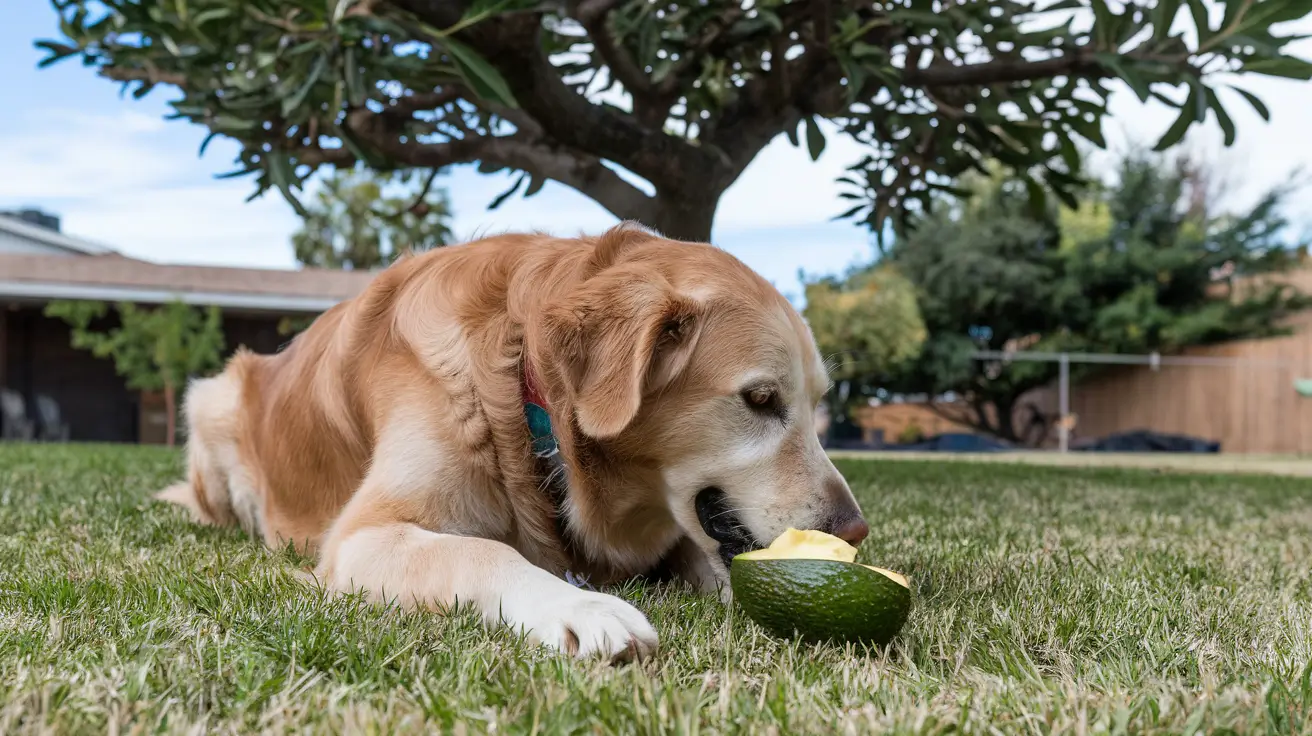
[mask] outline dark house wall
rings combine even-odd
[[[230,354],[243,345],[250,350],[262,354],[273,354],[291,337],[280,335],[277,328],[281,317],[257,315],[224,315],[223,326],[226,350]]]
[[[37,417],[32,398],[38,394],[47,394],[58,403],[73,441],[135,442],[138,435],[138,400],[135,392],[130,392],[115,372],[111,361],[97,359],[88,353],[71,348],[69,330],[62,321],[45,317],[39,308],[25,307],[6,312],[5,384],[8,388],[18,391],[27,399],[30,419]]]
[[[73,441],[124,442],[135,443],[141,436],[141,398],[139,393],[128,389],[123,379],[116,374],[112,361],[98,359],[87,352],[71,348],[69,329],[63,321],[45,317],[36,305],[0,311],[5,323],[0,335],[4,343],[0,352],[0,384],[21,393],[28,401],[29,418],[37,418],[33,397],[38,394],[47,394],[58,403]],[[289,339],[277,333],[280,317],[273,315],[224,315],[224,335],[228,355],[241,345],[260,353],[274,353]]]

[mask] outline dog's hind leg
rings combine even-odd
[[[244,478],[237,450],[237,429],[240,419],[240,373],[230,369],[216,377],[194,381],[189,387],[184,405],[185,420],[188,429],[187,446],[188,481],[172,485],[155,494],[157,500],[178,504],[188,510],[196,522],[225,526],[238,522],[251,533],[258,532],[259,520],[252,517],[254,509],[238,503],[233,492],[234,481]]]
[[[154,494],[156,500],[175,504],[184,507],[194,522],[205,524],[215,523],[198,501],[196,492],[190,483],[181,482],[173,484]]]

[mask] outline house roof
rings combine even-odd
[[[113,249],[99,244],[66,235],[51,229],[31,224],[12,216],[0,216],[0,231],[22,239],[40,244],[69,255],[101,255],[114,253]]]
[[[375,274],[370,272],[317,269],[287,270],[166,265],[128,258],[111,252],[74,258],[56,255],[0,254],[0,299],[19,301],[45,301],[55,299],[77,299],[158,304],[177,299],[189,304],[212,305],[228,309],[300,313],[318,313],[361,292]]]

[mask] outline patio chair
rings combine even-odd
[[[67,442],[69,438],[69,426],[63,421],[58,403],[53,398],[39,393],[35,398],[40,422],[40,430],[39,439],[43,441],[56,442]]]
[[[0,439],[9,440],[30,441],[33,437],[35,429],[34,424],[27,416],[25,402],[20,394],[9,389],[0,389]]]

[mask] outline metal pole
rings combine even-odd
[[[1068,452],[1069,438],[1069,427],[1068,423],[1069,411],[1069,366],[1070,362],[1068,353],[1061,353],[1059,357],[1059,452],[1064,453]]]

